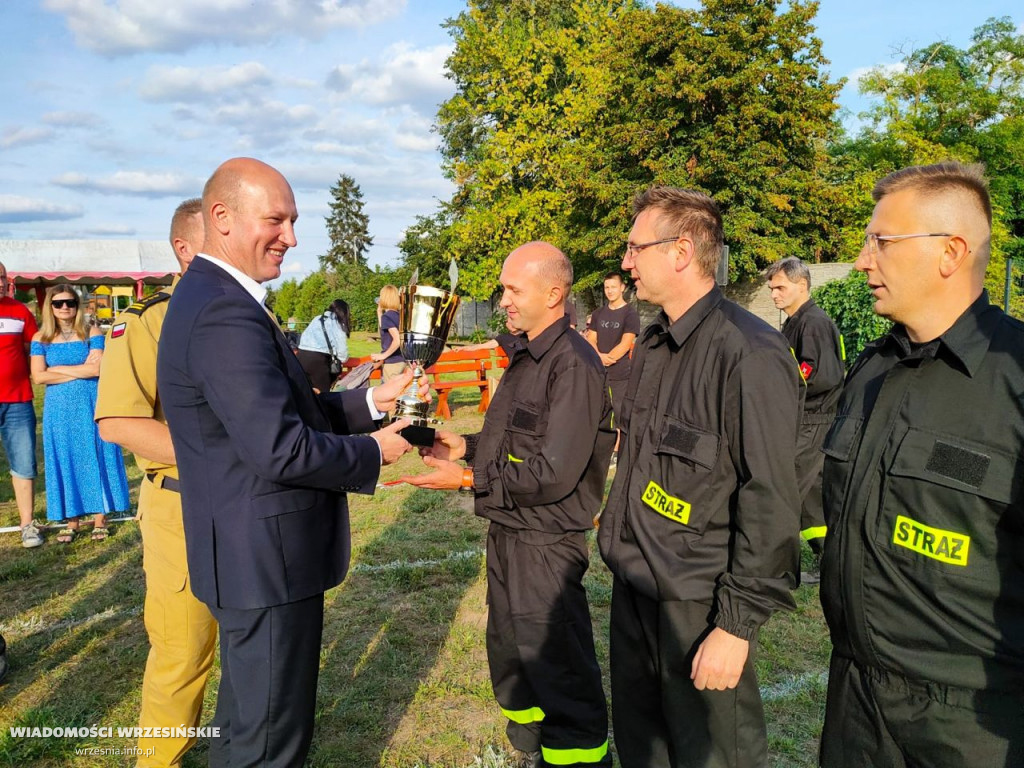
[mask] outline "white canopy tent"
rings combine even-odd
[[[81,285],[129,285],[135,287],[135,295],[141,298],[144,285],[169,285],[179,268],[170,244],[166,241],[110,240],[0,240],[0,260],[5,266],[13,285],[25,290],[32,286],[41,305],[46,286],[62,283]]]

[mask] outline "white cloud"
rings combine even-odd
[[[405,132],[399,131],[395,136],[395,145],[400,148],[408,151],[417,152],[434,152],[440,143],[437,137],[427,134]]]
[[[131,237],[137,234],[136,228],[126,225],[118,225],[99,226],[85,229],[84,234],[91,236],[98,236],[102,237],[111,236],[116,236]]]
[[[182,52],[206,43],[252,44],[294,35],[319,41],[327,31],[337,28],[362,28],[395,18],[405,9],[405,0],[290,0],[286,2],[269,2],[265,0],[178,0],[174,2],[154,2],[150,0],[43,0],[47,10],[63,15],[79,46],[110,56],[125,55],[145,51]]]
[[[906,66],[904,62],[890,62],[875,65],[855,68],[847,76],[848,84],[856,88],[860,79],[877,69],[881,69],[884,74],[889,75],[905,72]]]
[[[272,84],[273,76],[262,63],[250,61],[230,67],[218,67],[200,68],[156,66],[149,69],[139,89],[140,96],[145,100],[153,102],[202,102],[218,100],[225,97],[238,97],[257,94]]]
[[[330,89],[370,104],[382,105],[409,104],[423,114],[434,115],[438,105],[454,93],[454,83],[445,77],[445,62],[453,50],[451,45],[442,45],[416,50],[406,43],[398,43],[386,49],[381,57],[381,63],[372,63],[365,60],[356,66],[340,65],[328,72],[325,84]]]
[[[44,114],[41,119],[44,123],[55,126],[68,128],[91,127],[95,127],[101,125],[103,121],[101,117],[95,113],[84,111],[52,111]]]
[[[300,261],[290,261],[283,265],[281,270],[283,274],[304,273],[306,270]]]
[[[127,195],[154,198],[195,194],[196,190],[201,189],[204,180],[178,173],[153,173],[138,171],[120,171],[106,177],[96,178],[73,172],[65,173],[53,179],[53,184],[74,189],[113,195]]]
[[[0,147],[7,148],[47,142],[54,137],[54,131],[47,127],[25,127],[19,126],[5,130],[0,140]]]
[[[9,223],[20,223],[50,220],[68,220],[81,217],[84,213],[80,207],[59,205],[44,200],[28,198],[12,195],[0,195],[0,222]]]

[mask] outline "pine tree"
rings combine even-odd
[[[353,264],[366,265],[366,253],[374,241],[368,232],[368,217],[363,211],[363,200],[360,188],[353,178],[345,174],[341,174],[336,184],[331,187],[330,213],[325,219],[331,246],[327,253],[319,257],[321,269],[336,271],[341,264]]]

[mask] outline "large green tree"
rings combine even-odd
[[[860,91],[876,100],[865,116],[870,121],[857,137],[837,147],[837,154],[872,171],[875,178],[900,167],[949,159],[985,162],[990,179],[994,208],[993,245],[987,283],[994,300],[1002,299],[1006,258],[1015,259],[1024,269],[1024,37],[1008,17],[990,19],[976,29],[966,50],[940,41],[904,54],[896,67],[877,67],[860,80]],[[1018,286],[1015,303],[1018,314],[1024,307]]]
[[[458,260],[466,292],[483,299],[496,287],[501,262],[511,249],[531,239],[547,239],[567,249],[578,270],[586,255],[571,251],[569,231],[575,211],[568,175],[579,165],[581,126],[599,110],[601,93],[593,66],[594,52],[615,34],[620,15],[634,4],[626,0],[510,0],[506,2],[471,1],[467,10],[447,24],[456,46],[447,64],[457,93],[440,108],[439,123],[446,172],[458,188],[444,210],[447,243]]]
[[[444,232],[449,249],[459,260],[470,293],[484,297],[494,286],[502,259],[512,247],[532,238],[550,239],[567,251],[576,269],[578,288],[599,281],[605,269],[618,264],[629,223],[629,202],[634,193],[654,182],[703,188],[723,204],[736,275],[750,274],[781,255],[800,254],[819,261],[834,256],[837,208],[842,192],[827,178],[825,144],[831,133],[838,86],[823,76],[820,44],[813,34],[814,3],[791,2],[783,11],[775,0],[708,0],[698,12],[623,0],[513,0],[504,3],[476,1],[448,25],[456,44],[447,66],[458,90],[438,113],[446,171],[458,187],[441,218],[418,222]]]
[[[373,241],[368,231],[369,218],[363,211],[363,196],[360,188],[353,178],[345,174],[341,174],[336,184],[331,187],[330,212],[325,218],[331,246],[327,253],[319,257],[321,268],[337,270],[342,264],[355,264],[366,265],[366,254]]]

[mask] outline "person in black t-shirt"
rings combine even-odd
[[[621,399],[630,374],[630,351],[633,343],[640,331],[639,317],[635,309],[624,300],[625,283],[620,273],[612,270],[604,278],[604,292],[608,302],[592,314],[586,338],[599,354],[607,370],[608,383],[612,393],[613,408],[616,413],[621,410]]]

